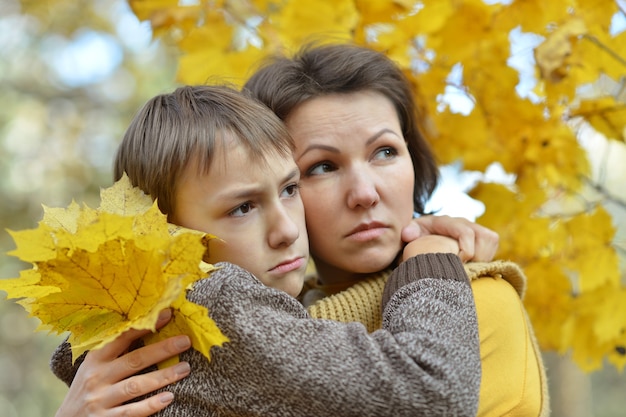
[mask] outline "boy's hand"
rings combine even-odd
[[[460,217],[426,215],[416,219],[403,229],[402,234],[402,240],[405,242],[411,242],[417,238],[429,235],[435,235],[446,236],[457,240],[460,248],[459,256],[463,262],[471,261],[482,262],[487,262],[493,260],[498,248],[499,242],[499,235],[495,232],[485,227]]]
[[[139,371],[181,353],[191,347],[190,337],[183,335],[177,336],[125,353],[133,341],[149,333],[149,331],[129,330],[101,349],[90,351],[81,365],[62,404],[56,413],[56,417],[85,417],[108,416],[146,417],[160,411],[173,401],[173,395],[168,392],[159,393],[141,401],[123,404],[128,401],[149,393],[184,378],[190,371],[188,362],[182,362],[167,368],[140,375],[134,375]],[[171,311],[165,310],[158,319],[157,328],[164,326],[171,319]]]

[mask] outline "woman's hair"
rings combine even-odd
[[[205,173],[209,170],[217,145],[226,140],[224,136],[238,140],[238,144],[246,148],[252,162],[265,163],[268,155],[292,158],[294,143],[281,120],[262,104],[227,86],[187,86],[178,88],[172,93],[155,96],[140,109],[130,124],[118,149],[114,164],[114,179],[119,180],[125,172],[133,184],[156,200],[162,212],[171,216],[179,179],[183,171],[193,158],[197,158],[199,169]]]
[[[244,86],[244,92],[266,104],[280,119],[285,120],[298,105],[307,100],[328,94],[357,92],[365,90],[374,91],[386,96],[393,104],[398,115],[403,135],[407,143],[415,171],[414,208],[416,212],[423,214],[425,205],[437,184],[439,173],[435,159],[419,128],[417,111],[410,82],[396,64],[383,54],[367,48],[348,44],[321,45],[308,44],[291,58],[283,57],[273,57],[253,75]]]

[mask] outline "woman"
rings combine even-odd
[[[420,132],[411,87],[399,68],[385,56],[370,49],[347,45],[309,45],[292,58],[277,57],[255,73],[244,87],[250,94],[270,107],[285,123],[296,144],[294,157],[302,175],[301,186],[312,255],[319,272],[318,283],[324,297],[363,280],[362,274],[382,270],[390,265],[400,250],[391,218],[409,219],[411,208],[423,215],[425,204],[436,184],[437,172],[434,158]],[[546,379],[541,356],[521,300],[524,287],[523,277],[515,265],[508,264],[500,273],[511,282],[496,276],[472,281],[478,316],[483,371],[478,415],[511,415],[528,416],[547,415],[549,408]],[[326,298],[309,309],[311,315],[362,321],[372,330],[380,327],[378,310],[359,309],[358,315],[345,315],[337,306],[360,297],[348,291],[334,297]],[[367,288],[369,294],[380,289],[384,279],[370,279]],[[487,272],[505,265],[473,266]],[[376,296],[358,305],[375,306]]]
[[[372,273],[387,269],[394,264],[402,247],[400,237],[403,223],[410,220],[414,208],[413,193],[415,188],[415,209],[423,211],[423,203],[433,189],[436,178],[436,168],[427,147],[415,148],[414,140],[398,128],[408,123],[416,133],[414,107],[410,107],[404,110],[405,120],[401,122],[397,120],[379,136],[368,136],[376,146],[379,140],[393,141],[374,148],[374,160],[393,175],[383,175],[390,183],[382,183],[384,191],[396,190],[397,195],[390,195],[357,175],[342,184],[349,184],[342,200],[328,199],[336,194],[333,189],[325,194],[309,193],[308,204],[316,203],[315,198],[333,204],[320,204],[320,218],[307,217],[308,227],[321,227],[316,233],[316,239],[339,232],[332,240],[338,245],[329,249],[312,239],[312,253],[316,260],[324,291],[341,289],[351,285],[355,280],[368,278]],[[433,227],[430,231],[454,235],[461,229],[463,239],[469,237],[470,244],[466,252],[471,253],[475,248],[479,260],[490,260],[495,249],[492,239],[485,239],[491,243],[483,245],[484,237],[492,235],[478,226],[468,226],[469,222],[455,220],[449,234],[445,225],[448,219],[425,217],[419,220]],[[301,172],[310,179],[303,179],[302,196],[316,184],[327,185],[326,174],[336,172],[329,157],[305,167],[298,161]],[[118,382],[123,377],[134,373],[137,368],[124,368],[122,360],[116,368],[116,378],[111,377],[106,381],[116,387],[108,391],[121,390],[128,386],[126,381]],[[155,373],[154,378],[135,379],[141,394],[164,384]],[[359,213],[362,217],[344,233],[342,225],[334,221],[348,217],[340,215],[343,210]],[[113,353],[103,354],[94,351],[100,364],[105,364],[114,359]],[[147,409],[160,406],[155,396],[144,403]],[[300,150],[303,143],[296,143],[296,153],[301,159],[311,154]],[[407,83],[395,69],[388,73],[400,83]],[[367,164],[363,164],[363,152],[359,149],[361,172],[367,172]],[[393,122],[397,118],[395,112],[386,110],[385,116]],[[415,182],[411,162],[416,165],[420,175]],[[155,359],[148,360],[148,353],[142,356],[144,364],[153,363]],[[400,160],[399,170],[389,161]],[[354,249],[359,246],[364,250],[361,257]],[[431,176],[425,181],[421,178],[424,172]],[[123,342],[114,353],[124,351]],[[381,308],[378,302],[372,310],[376,312]],[[471,247],[477,234],[479,243]],[[127,400],[135,396],[127,394],[122,400]],[[408,245],[405,251],[408,256],[412,246]],[[338,216],[324,217],[327,213],[334,213]],[[151,352],[156,355],[157,349],[153,346]],[[404,145],[405,137],[409,142],[408,147]],[[347,121],[338,120],[339,126]],[[297,128],[304,124],[291,124]],[[405,87],[401,92],[411,92]],[[367,120],[361,120],[356,125],[362,124]],[[396,152],[400,155],[396,160]],[[308,212],[312,211],[305,205]]]

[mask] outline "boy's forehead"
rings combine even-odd
[[[288,167],[295,166],[292,154],[284,155],[270,144],[259,151],[254,149],[245,141],[231,133],[223,134],[222,140],[216,141],[216,145],[213,150],[213,154],[208,171],[213,174],[220,173],[220,175],[239,177],[243,175],[256,175],[281,174]]]

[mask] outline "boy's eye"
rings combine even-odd
[[[310,168],[307,170],[306,175],[320,175],[326,173],[331,172],[334,170],[334,166],[329,162],[321,162],[314,165]]]
[[[284,188],[283,193],[284,196],[289,197],[293,197],[297,195],[300,187],[299,184],[295,183],[294,184],[290,184]]]
[[[228,213],[230,216],[237,217],[241,217],[245,215],[251,211],[252,207],[251,203],[244,203]]]
[[[389,159],[394,157],[398,155],[398,151],[395,149],[391,147],[387,147],[377,150],[377,151],[374,156],[374,159]]]

